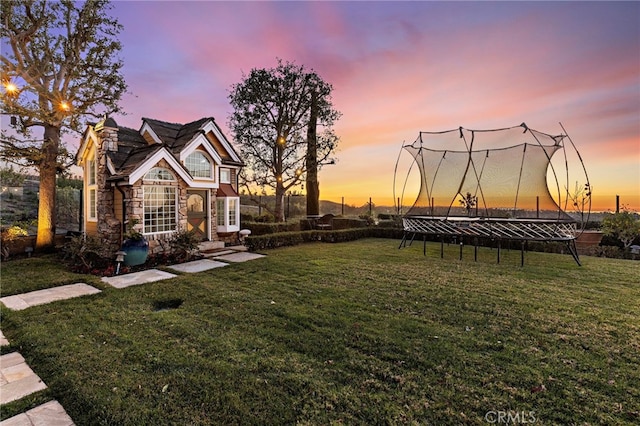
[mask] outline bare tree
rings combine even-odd
[[[332,86],[323,81],[316,73],[294,64],[278,60],[278,66],[273,69],[253,69],[248,76],[243,76],[243,81],[232,86],[229,98],[235,111],[230,118],[230,125],[247,166],[243,172],[243,185],[252,196],[272,188],[276,197],[274,215],[277,221],[284,220],[284,197],[287,191],[303,183],[310,164],[322,165],[336,149],[338,140],[331,127],[341,114],[333,109],[331,98]],[[309,133],[311,106],[315,103],[314,113],[318,125],[322,127],[322,132],[316,135],[315,129]],[[315,161],[308,162],[308,138],[315,138],[312,144],[315,149]]]
[[[109,2],[105,0],[79,2],[64,0],[54,2],[45,0],[14,0],[1,2],[2,21],[1,32],[3,49],[0,58],[2,66],[2,112],[12,116],[11,125],[20,138],[3,133],[0,143],[2,148],[1,157],[5,160],[19,165],[35,167],[39,171],[40,185],[36,249],[53,246],[55,231],[55,190],[56,176],[70,165],[70,156],[61,142],[61,132],[81,130],[81,119],[88,116],[97,118],[107,113],[121,112],[118,103],[127,88],[121,70],[123,63],[117,56],[122,46],[116,37],[122,28],[116,20],[108,16]],[[42,139],[32,137],[33,127],[43,127]]]

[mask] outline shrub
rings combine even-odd
[[[622,259],[625,258],[625,253],[623,249],[617,246],[612,246],[602,245],[600,246],[592,247],[588,255],[610,258],[618,258]]]
[[[276,233],[296,231],[300,231],[300,223],[298,222],[267,223],[258,223],[260,222],[247,223],[243,222],[243,228],[250,229],[254,236]]]
[[[188,261],[198,248],[199,240],[194,232],[180,229],[173,234],[169,241],[170,250],[172,254],[178,261],[183,260]]]
[[[28,235],[27,231],[22,227],[18,225],[14,225],[10,227],[2,229],[0,232],[0,244],[2,247],[2,259],[5,260],[9,258],[11,246],[19,237]]]
[[[266,213],[259,216],[257,216],[254,218],[255,222],[266,223],[271,223],[275,222],[275,218],[272,214]]]
[[[624,248],[626,249],[632,245],[635,239],[640,236],[640,219],[636,213],[633,213],[627,210],[625,210],[605,216],[602,223],[602,230],[605,235],[617,237],[622,243]]]
[[[107,270],[114,265],[111,258],[112,253],[108,252],[108,245],[104,244],[102,240],[94,236],[86,236],[80,235],[70,237],[68,241],[62,247],[62,252],[63,260],[70,263],[70,269],[75,272],[96,274],[100,275],[99,270]]]
[[[344,242],[373,237],[378,238],[402,238],[403,233],[402,230],[391,228],[363,227],[341,230],[312,230],[292,232],[285,232],[269,234],[257,236],[252,235],[247,238],[246,243],[248,248],[252,251],[277,248],[287,246],[292,246],[308,242],[322,242],[335,243]]]
[[[13,170],[13,166],[8,168],[0,168],[0,182],[3,186],[18,187],[23,185],[26,175],[20,173]]]
[[[359,219],[366,221],[366,223],[369,227],[370,226],[375,224],[375,221],[372,215],[366,214],[361,214],[360,216],[359,214]]]

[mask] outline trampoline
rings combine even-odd
[[[500,248],[503,241],[517,241],[521,243],[523,265],[525,248],[527,241],[563,242],[579,266],[580,262],[574,239],[582,232],[590,214],[591,204],[591,188],[583,161],[575,145],[561,124],[563,133],[552,135],[534,130],[523,123],[516,127],[488,130],[471,130],[463,128],[440,132],[420,132],[414,143],[403,145],[396,165],[394,181],[394,199],[398,200],[397,209],[402,216],[404,235],[400,248],[413,241],[416,235],[430,236],[439,236],[442,245],[446,238],[458,241],[472,241],[476,249],[479,239],[494,241],[498,248],[498,263],[500,259]],[[410,187],[417,188],[417,197],[409,209],[403,213],[403,200]],[[398,180],[402,155],[407,153],[411,155],[406,177],[403,181]],[[401,185],[399,197],[397,185]]]

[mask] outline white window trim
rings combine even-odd
[[[201,150],[207,153],[212,159],[214,163],[218,165],[222,163],[222,159],[215,149],[211,145],[208,139],[204,135],[200,134],[195,137],[195,138],[185,145],[183,149],[180,153],[179,159],[182,162],[192,153],[197,150]]]
[[[188,157],[195,153],[199,153],[205,157],[209,163],[210,167],[211,177],[193,176],[192,178],[195,180],[200,180],[205,181],[216,182],[216,169],[214,160],[211,157],[205,150],[196,149],[189,154],[184,159],[183,163],[187,169],[191,173],[186,164]]]
[[[86,165],[87,174],[86,179],[86,217],[88,222],[97,222],[98,220],[97,214],[98,208],[98,199],[97,170],[98,166],[95,151],[87,158]],[[92,204],[91,195],[92,191],[95,191],[95,198]],[[93,183],[91,184],[90,174],[93,170]],[[95,213],[92,215],[92,205]]]
[[[144,180],[150,183],[143,183],[142,188],[142,204],[143,210],[142,231],[143,235],[148,236],[171,234],[177,231],[179,227],[179,214],[178,195],[179,191],[177,186],[171,185],[163,185],[162,182],[174,182],[176,181],[160,180]],[[174,188],[174,210],[175,228],[171,230],[166,231],[154,232],[145,232],[145,226],[146,226],[144,217],[145,201],[145,186],[160,187],[169,187]]]
[[[229,168],[223,167],[225,168],[221,167],[219,169],[220,178],[219,176],[219,182],[225,184],[231,184],[231,169]],[[223,180],[222,175],[223,170],[228,172],[228,179]]]
[[[217,232],[223,233],[236,232],[240,230],[240,197],[218,197],[216,204],[216,218]],[[229,200],[236,200],[235,225],[229,225]],[[218,211],[218,206],[217,202],[223,200],[224,202],[224,207],[223,212]],[[224,219],[224,225],[217,225],[219,216],[222,212]]]

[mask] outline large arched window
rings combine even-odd
[[[172,172],[165,168],[159,167],[154,167],[144,176],[144,180],[148,180],[171,181],[176,181],[176,180]]]
[[[144,214],[144,234],[170,232],[177,231],[177,187],[174,183],[178,182],[172,172],[164,168],[156,167],[148,172],[144,177],[145,183],[143,186],[144,200],[143,204]],[[154,180],[153,184],[146,184],[147,182],[151,183]]]
[[[194,178],[207,178],[211,179],[213,177],[212,164],[208,157],[204,153],[200,151],[195,151],[187,157],[185,161],[185,165],[187,169]]]

